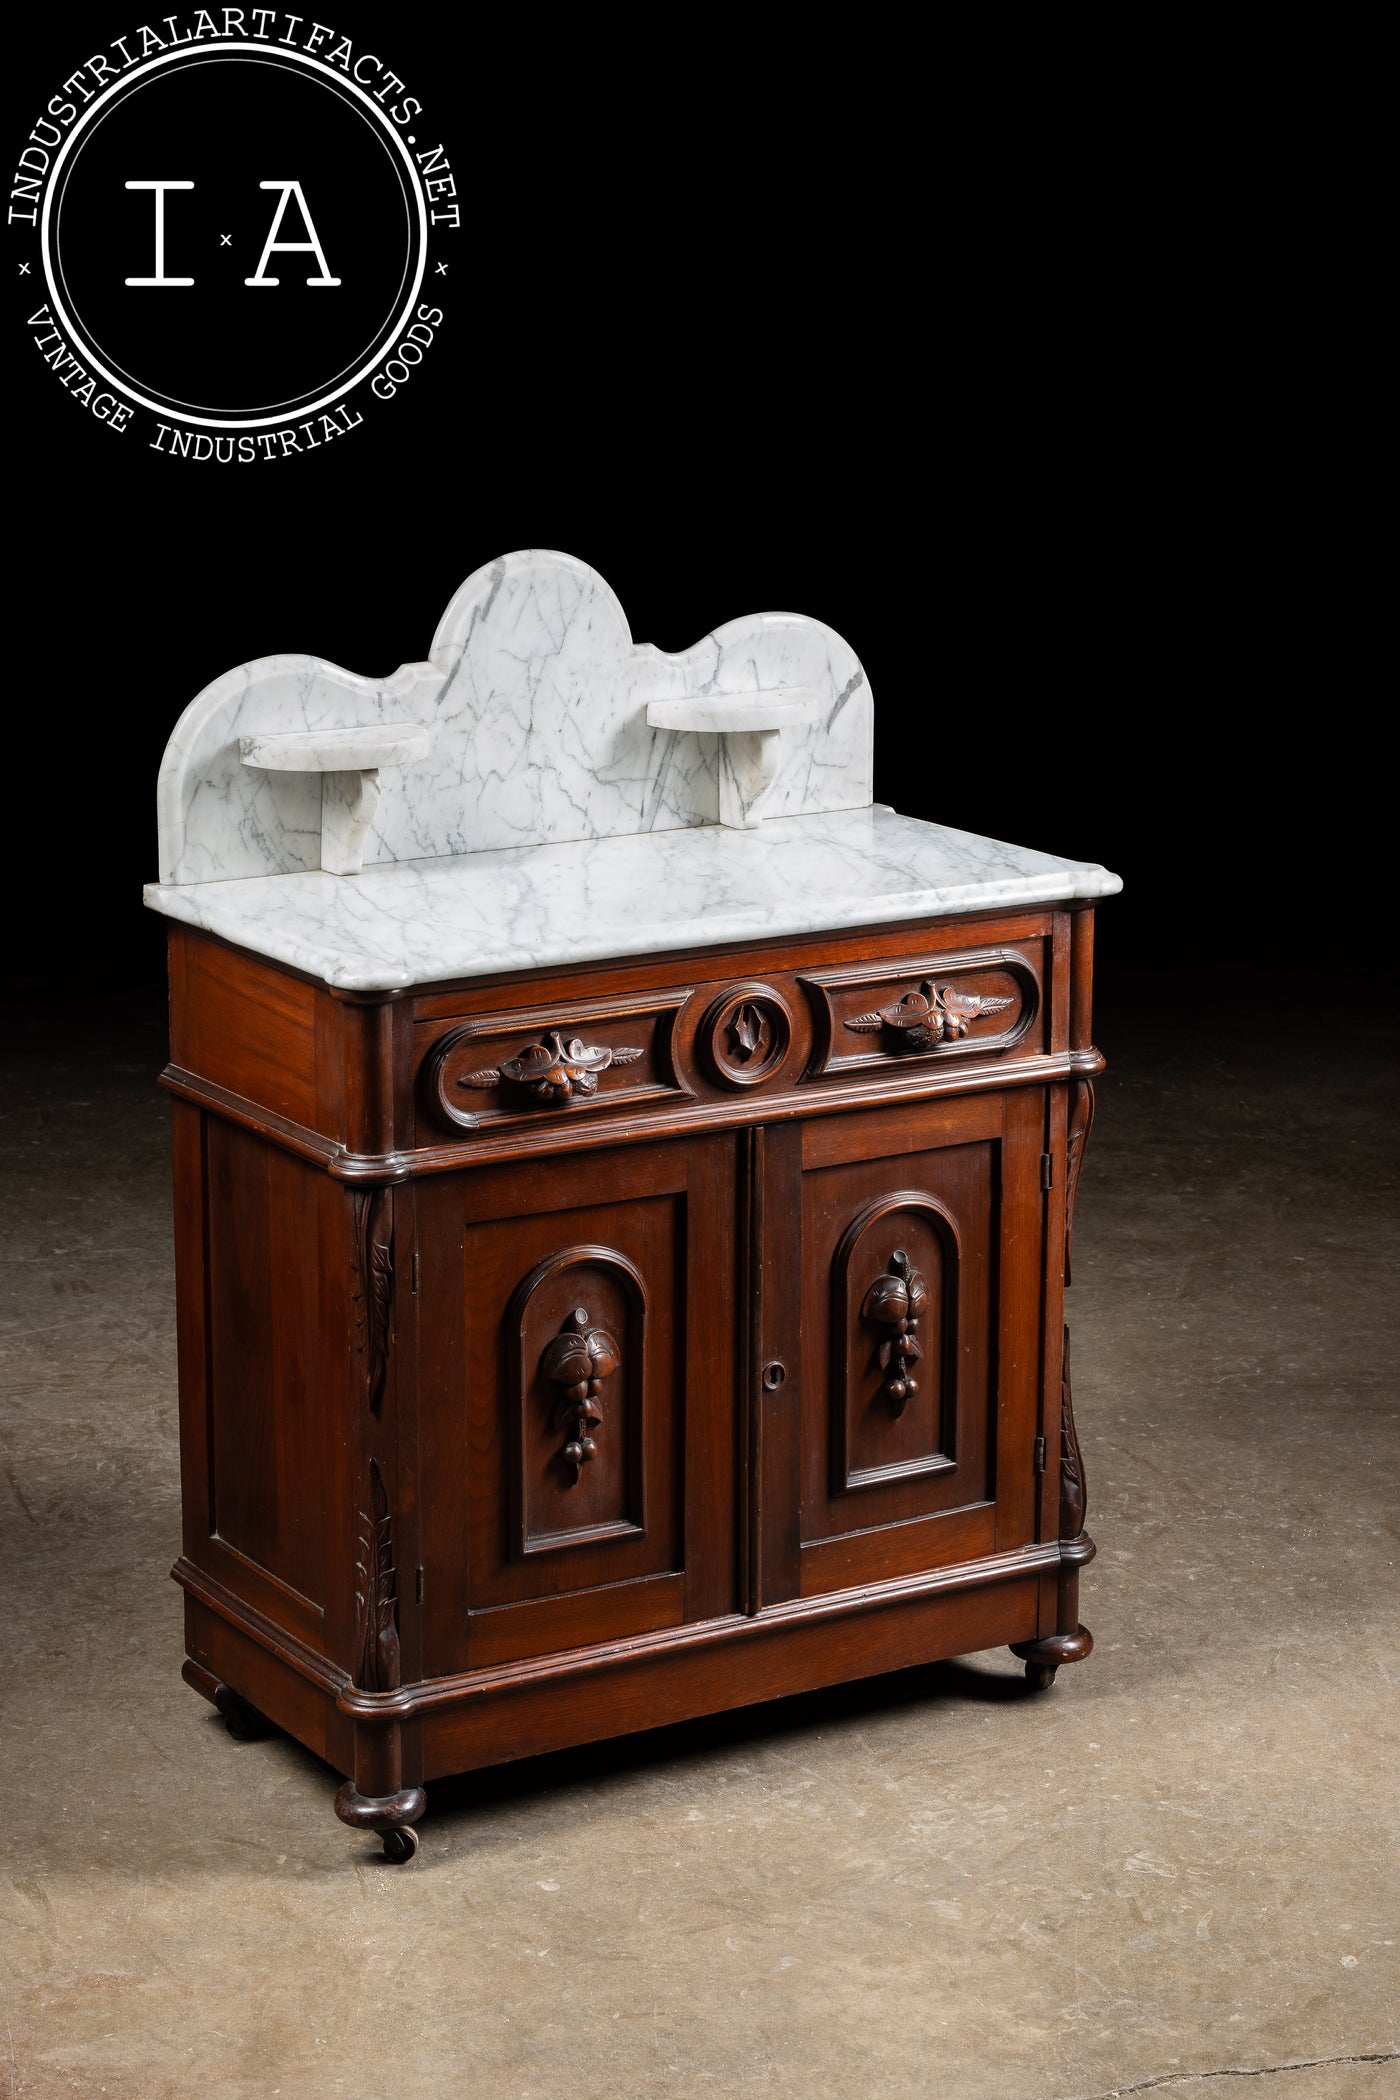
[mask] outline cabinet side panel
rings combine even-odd
[[[207,1272],[204,1116],[199,1109],[177,1098],[172,1101],[172,1149],[182,1492],[182,1535],[185,1554],[195,1557],[213,1529],[207,1346]]]
[[[319,1175],[302,1162],[231,1123],[211,1118],[206,1128],[207,1381],[210,1442],[211,1536],[205,1545],[244,1565],[244,1579],[218,1563],[220,1578],[267,1607],[254,1584],[259,1574],[290,1596],[294,1620],[319,1609],[324,1589],[324,1503],[317,1421],[318,1392]],[[210,1565],[209,1550],[196,1555]]]
[[[262,962],[179,929],[171,936],[172,1063],[303,1125],[316,1126],[315,987]]]

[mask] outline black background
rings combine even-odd
[[[1128,888],[1101,916],[1101,1002],[1143,997],[1179,1017],[1231,984],[1298,1006],[1283,970],[1307,962],[1302,999],[1333,995],[1360,924],[1375,915],[1390,785],[1359,745],[1379,691],[1358,634],[1376,570],[1346,490],[1365,434],[1340,374],[1363,323],[1296,109],[1271,120],[1220,55],[1090,50],[1021,26],[909,50],[889,29],[835,41],[808,27],[768,46],[731,22],[675,17],[667,50],[531,18],[489,46],[472,16],[336,7],[330,25],[382,54],[427,106],[416,130],[448,146],[463,202],[462,230],[441,238],[443,330],[411,384],[338,445],[271,465],[201,466],[148,452],[139,424],[117,437],[74,403],[39,360],[22,321],[43,294],[38,274],[17,286],[6,330],[12,585],[8,977],[31,990],[159,996],[162,928],[138,901],[155,868],[154,782],[166,735],[190,696],[235,662],[281,650],[313,652],[370,675],[423,656],[456,584],[496,553],[536,544],[580,555],[612,583],[639,639],[675,649],[746,610],[802,610],[841,630],[864,661],[877,700],[876,795],[910,813],[1108,863]],[[79,7],[13,49],[6,84],[10,159],[67,71],[144,17]],[[63,879],[73,865],[99,878],[75,917]],[[11,231],[9,275],[35,245]]]

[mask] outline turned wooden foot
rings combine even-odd
[[[427,1798],[423,1787],[403,1788],[391,1795],[362,1795],[352,1781],[347,1780],[337,1792],[334,1810],[341,1821],[353,1828],[373,1831],[382,1835],[384,1856],[390,1863],[407,1864],[417,1855],[419,1842],[417,1832],[412,1826],[426,1812]]]
[[[1081,1624],[1073,1632],[1050,1635],[1038,1640],[1011,1644],[1012,1652],[1025,1661],[1027,1680],[1033,1690],[1044,1691],[1053,1684],[1057,1669],[1062,1665],[1085,1659],[1092,1652],[1093,1638],[1088,1629]]]

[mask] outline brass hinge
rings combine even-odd
[[[1049,1152],[1041,1154],[1041,1186],[1043,1190],[1049,1190],[1053,1184],[1053,1156]]]
[[[411,1292],[416,1295],[419,1289],[420,1271],[420,1255],[416,1252],[412,1255],[411,1264]]]
[[[1046,1468],[1046,1440],[1044,1436],[1037,1436],[1034,1443],[1034,1470],[1037,1475],[1045,1473]]]

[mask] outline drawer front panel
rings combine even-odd
[[[1042,1048],[1042,1033],[1036,1026],[1042,1004],[1040,972],[1033,950],[1007,947],[915,956],[874,968],[866,965],[809,973],[802,980],[813,1001],[817,1036],[810,1076],[817,1078],[899,1069],[916,1059],[945,1061],[1012,1053],[1023,1046]]]
[[[476,994],[488,1010],[452,1013],[448,994],[424,995],[414,1009],[415,1143],[437,1150],[452,1142],[492,1150],[584,1142],[620,1117],[646,1117],[648,1128],[761,1120],[773,1110],[815,1109],[839,1087],[843,1103],[897,1088],[955,1086],[973,1068],[1011,1067],[1066,1048],[1067,968],[1067,940],[1053,913],[991,922],[986,943],[968,944],[968,927],[924,931],[923,945],[910,948],[908,932],[777,946],[733,955],[690,958],[694,982],[663,981],[664,965],[616,964],[597,974],[616,987],[610,996],[579,1000],[585,972],[553,980],[567,996],[547,1005],[533,984],[530,1006],[505,1007],[500,987]]]
[[[435,1034],[421,1062],[423,1105],[441,1130],[489,1131],[598,1109],[629,1108],[687,1097],[689,1090],[678,1077],[673,1055],[674,1022],[691,995],[689,987],[648,992],[608,1000],[562,1001],[555,1006],[488,1012]]]

